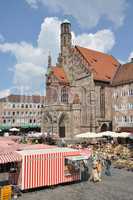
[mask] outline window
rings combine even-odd
[[[24,108],[24,104],[21,104],[21,108]]]
[[[29,123],[32,123],[32,119],[31,120],[30,118]]]
[[[13,119],[12,122],[15,123],[15,119]]]
[[[133,122],[133,116],[130,116],[130,122]]]
[[[68,103],[68,89],[65,87],[64,86],[61,90],[61,102],[66,103]]]
[[[124,122],[127,122],[127,116],[124,116]]]
[[[105,115],[105,92],[104,87],[101,87],[100,90],[100,105],[101,113],[101,117],[104,117]]]
[[[14,115],[15,115],[15,112],[11,113]]]
[[[13,104],[12,107],[15,108],[15,104]]]
[[[28,108],[28,104],[26,104],[25,108]]]
[[[133,96],[133,89],[129,89],[128,94],[129,96]]]
[[[30,103],[30,108],[32,108],[32,105]]]

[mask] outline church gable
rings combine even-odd
[[[77,80],[88,77],[88,76],[90,73],[87,66],[88,66],[88,64],[81,54],[78,52],[76,48],[72,48],[70,54],[68,61],[68,66],[67,66],[69,69],[69,77],[71,81]]]
[[[93,73],[94,80],[103,81],[105,81],[110,82],[112,79],[116,71],[120,64],[115,58],[110,55],[104,53],[89,49],[82,47],[77,46],[75,47],[79,53],[80,54],[82,55],[88,64],[87,66],[86,64],[87,69]]]
[[[52,67],[50,73],[49,71],[49,75],[47,77],[47,84],[58,84],[56,83],[61,84],[68,84],[68,80],[66,75],[63,69],[64,68],[58,67]]]

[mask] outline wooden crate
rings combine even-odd
[[[9,185],[1,187],[0,192],[0,200],[11,200],[12,191],[12,187]]]

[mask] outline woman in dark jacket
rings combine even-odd
[[[111,170],[110,172],[111,168],[111,163],[112,165],[111,160],[108,155],[105,161],[105,173],[107,176],[111,176]]]

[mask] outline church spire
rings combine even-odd
[[[71,25],[69,21],[65,20],[61,25],[61,54],[63,57],[65,50],[66,49],[70,49],[71,47],[71,38],[72,40],[71,31]]]

